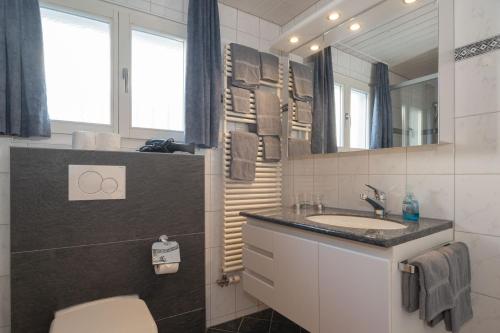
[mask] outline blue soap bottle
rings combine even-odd
[[[418,201],[412,192],[408,192],[403,201],[402,210],[404,220],[415,222],[419,220],[419,205]]]

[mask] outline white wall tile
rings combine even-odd
[[[455,232],[455,238],[457,241],[461,241],[467,244],[469,248],[471,260],[472,280],[472,291],[478,293],[491,296],[500,299],[500,237],[495,237],[468,233],[460,232]]]
[[[369,168],[368,160],[369,160],[368,154],[367,150],[362,152],[341,153],[340,152],[338,162],[339,168],[339,174],[368,174]]]
[[[184,21],[184,13],[180,11],[173,10],[173,9],[158,5],[153,3],[152,5],[151,3],[151,13],[177,22],[184,23],[188,23]]]
[[[280,33],[280,26],[262,19],[259,19],[260,25],[260,37],[265,40],[269,41],[273,41],[279,37]]]
[[[236,304],[235,285],[230,285],[226,287],[221,287],[215,284],[211,284],[211,307],[212,321],[216,318],[226,316],[231,314],[235,314],[236,310]]]
[[[257,49],[259,48],[259,38],[251,34],[241,31],[237,31],[237,42],[240,44]]]
[[[238,12],[235,8],[219,3],[219,13],[220,25],[228,27],[236,30],[237,26],[237,12]]]
[[[7,173],[0,173],[0,224],[10,224],[10,175]]]
[[[455,123],[456,125],[456,151],[455,156],[456,162],[455,166],[457,174],[472,173],[472,174],[485,173],[500,173],[500,118],[498,113],[487,114],[462,118],[457,118]]]
[[[9,172],[10,168],[10,144],[12,143],[12,139],[9,137],[0,137],[0,172]]]
[[[455,113],[457,117],[489,112],[500,111],[500,52],[497,51],[488,53],[457,62],[455,66]]]
[[[313,177],[312,175],[310,176],[294,176],[293,181],[293,198],[295,198],[295,196],[300,195],[304,197],[308,201],[310,201],[314,190],[313,183]],[[295,199],[293,199],[294,201],[295,203]]]
[[[368,175],[338,175],[339,191],[339,208],[360,210],[365,211],[369,211],[373,208],[366,202],[360,199],[360,193],[367,193],[365,184],[368,184],[369,179]]]
[[[455,191],[455,199],[457,203],[455,219],[456,230],[484,234],[489,235],[500,236],[500,207],[499,203],[500,193],[500,175],[457,175],[455,181],[456,190]]]
[[[184,1],[182,0],[151,0],[151,3],[154,4],[169,8],[175,10],[179,12],[183,12],[184,10]]]
[[[392,148],[390,149],[373,150],[369,151],[369,174],[379,174],[383,175],[394,174],[406,174],[406,148]]]
[[[398,215],[402,215],[402,202],[406,193],[406,175],[369,175],[369,184],[386,193],[386,208],[390,213]],[[372,197],[373,193],[369,195]]]
[[[453,220],[454,214],[454,177],[451,175],[407,175],[407,191],[414,193],[419,202],[420,214],[421,217],[444,219]]]
[[[322,195],[322,204],[327,207],[339,207],[339,192],[338,175],[314,175],[314,195]]]
[[[444,144],[442,145],[426,145],[418,147],[407,147],[407,174],[454,174],[454,145],[450,144]]]
[[[500,11],[500,1],[496,0],[476,0],[472,1],[468,0],[456,0],[455,3],[454,13],[455,17],[455,46],[458,47],[479,41],[496,35],[500,33],[500,21],[498,18]]]
[[[313,175],[314,167],[314,160],[309,158],[310,159],[301,159],[293,160],[293,171],[294,175],[298,175],[305,176],[303,175],[311,176]]]
[[[223,248],[221,247],[212,247],[210,251],[210,272],[211,276],[210,280],[211,284],[215,284],[217,280],[221,277],[222,273],[221,266],[222,268],[222,264]]]
[[[237,312],[245,310],[251,308],[256,308],[259,303],[259,301],[255,298],[244,291],[242,283],[239,283],[235,285],[236,303],[235,302],[236,310]]]
[[[7,275],[11,274],[10,273],[10,225],[0,225],[0,276]]]
[[[10,302],[10,276],[2,276],[0,279],[0,326],[10,326],[10,311],[11,307]]]
[[[251,15],[241,11],[238,11],[237,20],[237,30],[254,36],[256,37],[260,37],[259,30],[260,30],[259,25],[260,25],[259,18],[253,15]]]
[[[490,297],[478,294],[472,293],[472,304],[474,316],[469,322],[465,323],[460,332],[463,333],[477,333],[496,332],[500,326],[500,300]]]
[[[285,175],[283,176],[282,177],[282,205],[285,207],[291,207],[294,203],[294,199],[293,180],[293,176]]]
[[[338,158],[336,154],[329,154],[325,155],[316,155],[314,158],[314,175],[336,175],[338,172]]]
[[[0,333],[11,333],[11,328],[8,326],[4,327],[0,327]]]

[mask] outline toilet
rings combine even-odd
[[[77,305],[56,312],[55,317],[51,324],[50,333],[157,333],[158,331],[154,320],[145,302],[136,295],[122,296],[103,299]]]

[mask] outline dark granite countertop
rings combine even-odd
[[[404,221],[402,216],[394,215],[388,215],[384,220],[400,223],[408,226],[404,229],[390,230],[362,229],[333,226],[314,222],[307,219],[308,216],[319,215],[343,215],[369,217],[374,218],[374,214],[369,212],[332,208],[325,208],[321,214],[316,212],[310,206],[302,209],[300,214],[297,214],[294,209],[286,208],[270,213],[262,213],[240,212],[241,215],[259,220],[319,233],[383,247],[390,247],[433,234],[453,227],[453,221],[424,218],[420,218],[419,223]]]

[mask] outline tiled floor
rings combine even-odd
[[[227,332],[236,333],[308,333],[308,331],[302,328],[277,312],[276,312],[271,309],[268,309],[263,311],[230,321],[208,329],[207,333],[223,333]]]

